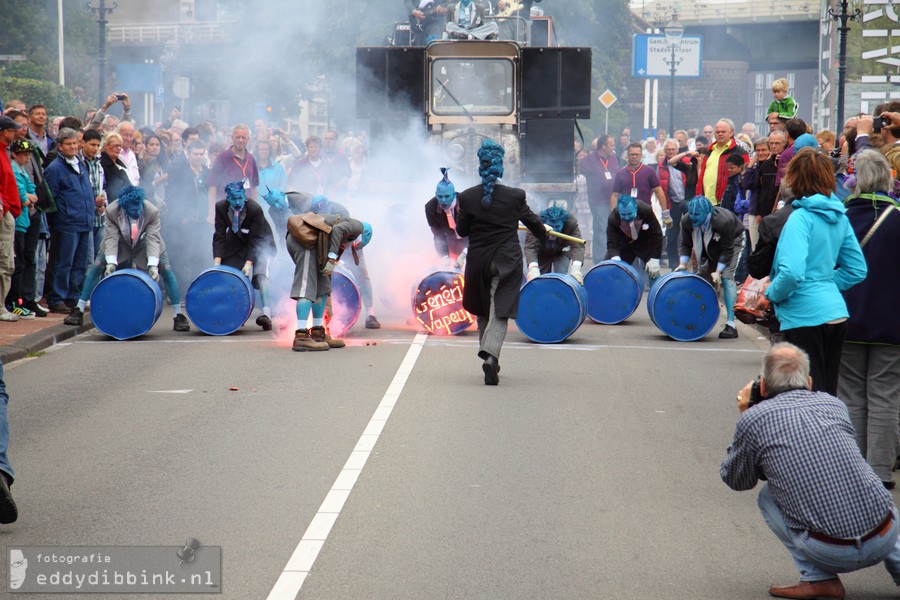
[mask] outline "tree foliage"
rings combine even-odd
[[[79,115],[80,110],[71,91],[64,87],[52,82],[26,78],[10,77],[0,77],[0,88],[5,99],[16,99],[21,100],[28,106],[35,104],[45,104],[50,115]]]

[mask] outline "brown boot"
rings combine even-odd
[[[317,327],[313,326],[309,331],[310,337],[317,342],[323,342],[327,344],[329,348],[341,348],[345,347],[345,343],[343,340],[332,338],[326,331],[324,327],[320,326]]]
[[[795,585],[783,586],[772,586],[768,593],[774,597],[794,599],[830,599],[843,600],[845,597],[845,591],[841,581],[837,578],[812,582],[802,581]]]
[[[323,351],[329,349],[329,345],[324,342],[317,341],[311,338],[308,329],[299,329],[295,331],[295,336],[292,347],[292,350],[297,351]]]

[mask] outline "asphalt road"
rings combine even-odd
[[[756,508],[756,494],[731,492],[717,474],[736,421],[735,391],[756,374],[765,344],[744,327],[738,340],[708,340],[677,344],[657,332],[642,306],[627,324],[609,327],[586,323],[565,344],[533,345],[512,327],[503,352],[499,387],[484,387],[474,330],[453,338],[428,337],[398,326],[373,332],[357,328],[347,349],[302,354],[289,351],[289,332],[280,341],[250,325],[229,338],[173,334],[168,313],[147,337],[115,343],[95,332],[81,335],[43,355],[7,366],[6,381],[10,391],[11,457],[17,476],[13,491],[20,508],[19,522],[0,528],[3,546],[179,546],[189,536],[222,549],[222,588],[219,596],[182,595],[178,598],[283,599],[765,599],[769,584],[794,582],[797,577],[787,553],[769,532]],[[897,589],[880,566],[844,577],[849,599],[896,598]]]

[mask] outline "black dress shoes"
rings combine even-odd
[[[485,374],[484,381],[485,385],[498,385],[499,381],[499,372],[500,368],[496,357],[489,355],[487,359],[484,360],[483,366],[484,376]]]
[[[9,484],[6,473],[0,471],[0,524],[9,524],[15,522],[18,516],[17,507],[15,502],[11,494]]]

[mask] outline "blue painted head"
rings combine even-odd
[[[363,231],[359,238],[360,247],[365,247],[371,240],[373,233],[372,226],[367,222],[362,222],[363,227]]]
[[[439,181],[436,187],[435,196],[441,208],[448,209],[456,199],[457,194],[456,193],[454,184],[450,181],[448,176],[449,168],[443,167],[440,169],[443,176],[442,180]]]
[[[143,210],[143,206],[145,198],[145,193],[142,188],[135,186],[126,186],[120,193],[118,200],[120,206],[127,216],[133,219],[137,219],[141,217]]]
[[[563,227],[570,216],[568,212],[565,208],[558,206],[551,206],[540,213],[541,220],[546,224],[552,227],[555,232],[562,232]]]
[[[629,195],[621,196],[617,199],[617,210],[622,221],[625,222],[631,222],[635,220],[637,216],[637,202],[635,198]]]
[[[714,208],[709,200],[703,196],[696,196],[689,201],[687,206],[688,210],[688,214],[692,224],[695,227],[700,227],[704,225],[709,217],[713,214]]]
[[[273,208],[280,210],[286,209],[288,206],[287,198],[285,193],[278,190],[273,190],[267,186],[267,192],[261,197]]]
[[[242,181],[235,181],[226,185],[225,188],[226,198],[230,206],[235,210],[241,210],[246,202],[246,196]]]
[[[325,196],[320,194],[313,196],[311,203],[311,211],[318,214],[326,214],[330,212],[330,208],[331,204],[329,199]]]

